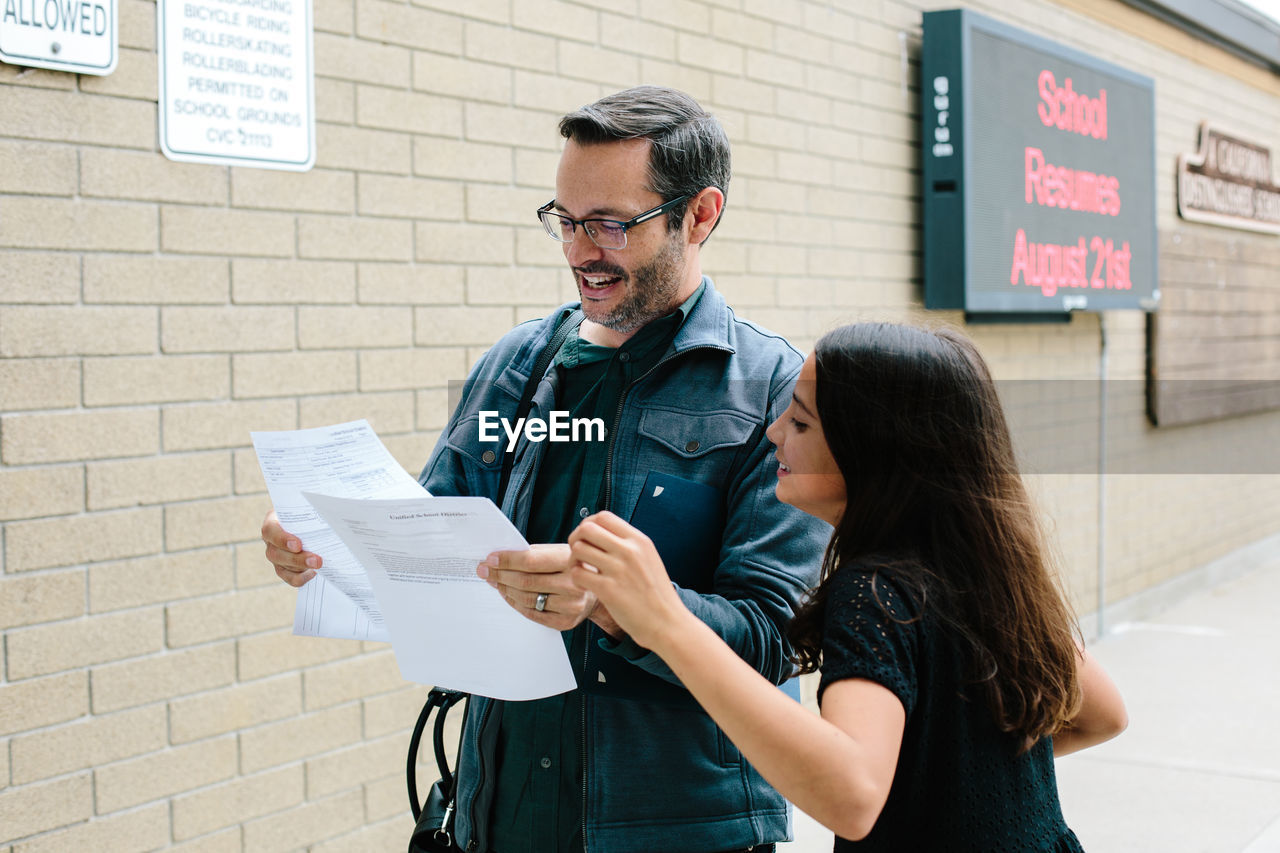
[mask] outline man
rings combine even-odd
[[[730,170],[728,142],[718,121],[682,92],[644,86],[615,94],[563,117],[560,127],[565,144],[556,179],[556,197],[537,212],[549,235],[560,241],[581,295],[582,326],[567,338],[538,384],[530,417],[546,418],[553,409],[604,421],[603,441],[523,442],[517,447],[502,508],[535,544],[529,551],[494,554],[476,570],[524,616],[563,632],[580,689],[533,703],[474,699],[464,729],[455,835],[467,851],[506,853],[589,850],[610,853],[765,851],[788,836],[790,807],[749,766],[656,656],[627,639],[602,605],[570,582],[567,538],[580,519],[603,508],[632,519],[654,539],[685,602],[755,668],[779,684],[792,673],[783,629],[803,591],[816,583],[817,557],[830,530],[774,498],[776,466],[763,430],[787,404],[802,358],[784,340],[736,318],[701,270],[700,250],[722,213]],[[505,441],[482,441],[481,412],[512,418],[535,363],[572,304],[543,320],[525,323],[503,336],[472,370],[456,410],[419,479],[434,494],[498,495]],[[262,530],[268,557],[286,582],[301,586],[319,564],[269,516]]]

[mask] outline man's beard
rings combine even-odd
[[[617,307],[602,316],[593,316],[592,304],[583,296],[583,310],[587,318],[600,325],[623,334],[629,334],[673,310],[681,284],[681,275],[685,254],[677,234],[671,234],[665,245],[651,261],[629,274],[622,267],[602,262],[578,267],[578,272],[620,275],[624,287],[630,285]]]

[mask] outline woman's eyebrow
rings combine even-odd
[[[805,414],[811,417],[816,417],[815,413],[806,405],[804,401],[800,399],[798,395],[793,390],[792,400]]]

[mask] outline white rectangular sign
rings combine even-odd
[[[101,76],[113,73],[118,62],[118,35],[117,0],[2,0],[4,13],[0,19],[0,60],[10,64]]]
[[[313,45],[311,0],[157,0],[159,71],[159,124],[161,151],[173,160],[301,171],[310,170],[315,160]]]

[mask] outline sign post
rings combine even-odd
[[[300,171],[309,170],[315,162],[314,89],[311,0],[158,0],[160,135],[161,151],[172,160]]]

